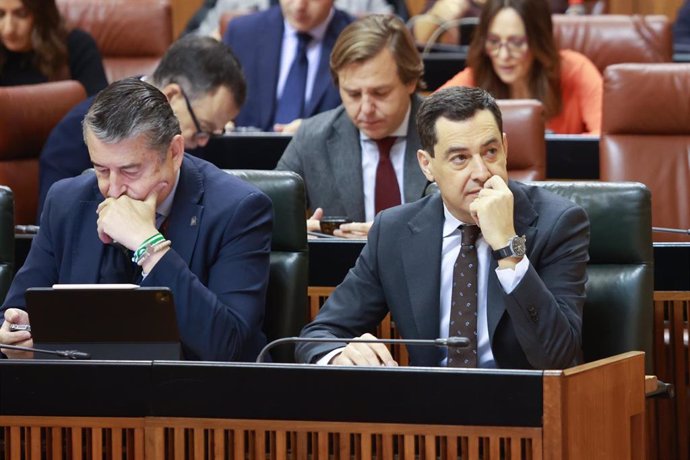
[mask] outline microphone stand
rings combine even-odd
[[[670,233],[683,234],[690,235],[690,229],[671,228],[659,227],[652,227],[652,232]]]
[[[329,338],[285,337],[273,341],[264,346],[257,357],[256,363],[263,363],[266,354],[273,348],[279,345],[285,344],[304,343],[373,343],[396,344],[430,346],[445,347],[447,348],[466,347],[470,345],[469,339],[465,337],[455,337],[431,339],[366,339],[354,338],[350,339],[338,338]]]
[[[83,352],[76,350],[51,350],[29,347],[14,345],[4,345],[0,345],[0,349],[4,349],[20,351],[39,353],[48,354],[58,356],[64,358],[75,360],[88,360],[92,357],[89,353]]]

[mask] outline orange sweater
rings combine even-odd
[[[561,113],[547,121],[546,128],[554,133],[565,134],[599,134],[601,129],[603,79],[598,70],[588,58],[577,52],[570,50],[561,50],[559,54],[561,59],[561,75],[562,107]],[[469,66],[456,75],[440,88],[452,86],[476,86],[472,70]]]

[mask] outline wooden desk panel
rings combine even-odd
[[[10,459],[41,458],[111,458],[115,459],[224,458],[235,460],[417,460],[580,459],[639,459],[644,452],[644,437],[638,435],[644,420],[644,354],[633,352],[562,371],[494,371],[434,369],[339,369],[308,366],[245,366],[204,363],[150,363],[153,372],[139,384],[139,389],[153,399],[146,414],[138,417],[85,417],[0,415],[0,429],[4,429],[4,442],[0,444],[0,455]],[[234,419],[234,403],[242,398],[252,400],[258,412],[291,413],[291,400],[257,389],[256,371],[269,372],[273,368],[279,377],[286,372],[302,373],[303,386],[292,386],[286,391],[313,395],[310,403],[302,404],[305,413],[318,414],[316,419],[264,419],[259,415]],[[535,425],[521,410],[514,414],[527,425],[434,423],[458,414],[478,420],[494,402],[481,394],[487,381],[498,384],[499,398],[540,409]],[[447,399],[447,404],[430,403],[437,393],[453,387],[471,377],[481,379],[467,395]],[[330,400],[354,398],[358,421],[332,421],[343,414],[328,411],[332,401],[322,398],[330,393]],[[58,375],[80,379],[79,364],[62,362],[63,370],[38,362],[26,365],[47,371],[46,377]],[[222,407],[219,416],[189,417],[174,412],[187,402],[184,412],[194,412],[201,398]],[[222,381],[246,386],[241,393],[209,389],[208,369]],[[348,374],[371,388],[367,394],[345,383],[336,387],[327,382],[333,377]],[[7,380],[0,399],[0,413],[7,398],[23,396],[20,381]],[[174,400],[152,391],[161,385],[188,385],[190,393],[172,393]],[[402,387],[408,396],[389,406],[385,395]],[[397,422],[380,422],[389,410],[398,411],[403,418]],[[162,396],[171,415],[156,416]],[[388,376],[397,378],[378,392],[379,378]],[[0,374],[16,371],[16,365],[0,363]],[[267,382],[277,388],[290,385],[280,378]],[[116,399],[127,395],[103,392],[101,397]],[[520,382],[538,385],[526,392]],[[431,423],[413,423],[419,417],[432,419]],[[102,380],[90,382],[97,394]],[[427,384],[415,385],[414,378],[426,379]],[[44,388],[50,388],[55,382],[43,379]],[[410,407],[422,403],[424,414]],[[157,374],[155,370],[159,366],[171,374]],[[516,410],[501,406],[503,413]]]

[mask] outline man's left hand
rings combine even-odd
[[[479,192],[478,196],[470,205],[470,213],[481,230],[483,237],[494,251],[505,246],[508,240],[516,234],[514,226],[513,208],[514,204],[514,197],[507,184],[500,176],[495,175],[485,182],[483,189]]]
[[[333,235],[339,237],[351,239],[366,239],[373,222],[354,222],[352,223],[341,224],[339,228],[333,231]]]
[[[155,215],[158,195],[166,184],[162,183],[154,187],[144,201],[131,198],[127,195],[123,195],[117,198],[108,198],[99,205],[97,210],[98,216],[97,225],[99,238],[103,243],[108,244],[116,241],[131,250],[136,250],[143,241],[157,233],[155,222]]]

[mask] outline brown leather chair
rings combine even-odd
[[[171,4],[169,0],[57,0],[58,7],[69,26],[83,29],[90,33],[94,38],[102,55],[106,74],[110,83],[128,76],[151,74],[161,58],[173,41]]]
[[[86,93],[81,84],[75,81],[61,81],[27,86],[0,87],[0,184],[9,186],[14,193],[15,207],[15,224],[29,224],[35,222],[38,198],[39,165],[38,158],[44,143],[53,128],[74,105],[86,98]]]
[[[587,16],[553,15],[554,37],[559,48],[575,50],[587,56],[602,73],[606,67],[613,64],[630,62],[647,63],[672,62],[672,43],[671,24],[667,17],[662,15],[605,15]]]
[[[508,142],[508,172],[511,179],[523,181],[532,180],[544,180],[546,176],[546,151],[544,134],[545,130],[543,110],[542,104],[536,100],[499,100],[498,104],[503,116],[503,126]]]
[[[690,229],[690,111],[690,64],[619,64],[607,68],[604,74],[604,86],[602,132],[600,143],[600,178],[606,181],[638,181],[644,183],[652,192],[652,222],[655,227]],[[656,232],[654,236],[654,241],[690,241],[690,237]]]

